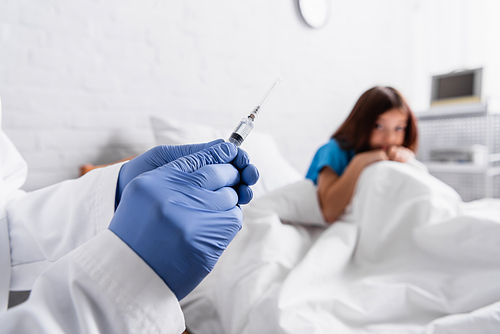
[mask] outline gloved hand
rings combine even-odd
[[[125,188],[122,197],[109,228],[135,251],[165,282],[180,300],[196,287],[213,268],[223,251],[241,228],[242,220],[241,210],[238,206],[238,193],[231,187],[238,184],[244,175],[249,180],[257,180],[258,174],[255,167],[248,169],[249,165],[240,173],[234,165],[227,163],[234,160],[238,153],[237,147],[229,143],[219,143],[201,151],[181,158],[134,178]]]
[[[124,164],[120,170],[116,190],[116,206],[120,202],[123,191],[129,182],[141,174],[155,169],[179,158],[199,151],[217,144],[224,142],[221,138],[205,144],[179,145],[163,145],[155,147]],[[258,172],[253,165],[249,170],[242,174],[242,183],[235,186],[239,196],[239,204],[248,204],[254,195],[248,185],[254,185],[258,178]],[[249,164],[248,154],[244,151],[238,148],[238,153],[233,163],[239,170],[244,171]]]

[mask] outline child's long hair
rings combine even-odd
[[[356,103],[353,109],[348,117],[331,137],[338,141],[342,148],[354,150],[357,154],[371,149],[369,141],[377,120],[380,115],[394,108],[401,110],[408,118],[403,145],[416,153],[418,142],[418,132],[416,119],[412,111],[404,98],[396,89],[389,87],[376,86],[363,93]]]

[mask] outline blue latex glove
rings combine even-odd
[[[129,182],[141,174],[155,169],[179,158],[199,151],[225,141],[218,139],[205,144],[179,145],[164,145],[155,147],[141,155],[124,164],[120,170],[118,180],[116,191],[116,206],[120,202],[123,191]],[[248,185],[252,185],[256,183],[258,178],[258,172],[253,164],[249,170],[243,173],[241,183],[235,186],[239,196],[239,204],[248,204],[254,195]],[[232,163],[242,172],[249,166],[249,159],[248,154],[244,151],[238,148],[238,153]]]
[[[122,197],[109,228],[134,250],[165,282],[180,300],[196,287],[213,268],[223,251],[241,228],[242,220],[241,210],[237,205],[239,196],[233,187],[238,184],[243,173],[229,163],[234,160],[238,153],[237,147],[229,143],[220,143],[191,155],[185,156],[149,172],[144,173],[133,179],[125,188]],[[258,176],[255,167],[247,171],[249,179],[257,180]]]

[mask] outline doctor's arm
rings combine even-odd
[[[27,333],[40,334],[52,333],[56,334],[69,333],[81,334],[86,333],[182,333],[184,326],[183,316],[176,297],[155,272],[111,231],[107,230],[56,262],[36,280],[28,301],[15,307],[0,315],[0,333]]]
[[[223,141],[217,140],[206,144],[174,146],[158,146],[124,164],[119,164],[93,171],[80,178],[63,182],[19,196],[12,200],[7,209],[11,255],[11,290],[30,290],[35,278],[52,263],[87,241],[108,227],[115,210],[115,205],[119,200],[126,185],[138,175],[155,169],[178,158],[194,153]]]
[[[251,199],[251,190],[247,187],[258,180],[258,171],[244,159],[238,163],[239,152],[234,145],[223,143],[189,156],[184,157],[133,179],[125,188],[109,229],[101,233],[54,264],[37,280],[27,302],[11,309],[0,316],[1,333],[181,333],[184,327],[183,320],[178,301],[191,291],[212,269],[219,257],[241,227],[242,219],[241,210],[236,204]],[[240,201],[240,194],[245,194],[250,197]]]
[[[375,150],[356,154],[347,166],[340,177],[329,167],[324,167],[319,174],[317,185],[317,193],[324,218],[326,222],[331,224],[336,221],[348,205],[352,198],[357,181],[359,176],[366,166],[377,161],[388,160],[387,154],[382,150]]]

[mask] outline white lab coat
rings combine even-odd
[[[107,227],[113,215],[116,184],[120,164],[93,171],[78,179],[66,181],[43,189],[28,193],[19,190],[25,180],[27,173],[27,165],[6,135],[0,129],[0,333],[181,333],[184,329],[184,319],[177,299],[157,274],[132,250]],[[9,290],[33,290],[27,302],[6,311]]]

